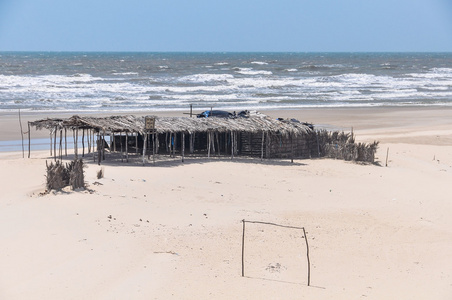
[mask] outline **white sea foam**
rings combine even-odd
[[[255,70],[251,68],[239,68],[236,72],[240,74],[247,75],[270,75],[274,74],[270,71],[260,70]]]
[[[81,109],[90,111],[115,109],[126,110],[136,110],[145,109],[162,110],[181,109],[190,104],[201,106],[230,107],[287,107],[399,105],[410,103],[414,105],[423,105],[427,103],[452,103],[452,68],[436,68],[430,64],[425,68],[420,67],[409,74],[403,74],[403,62],[394,64],[398,68],[396,72],[382,70],[382,67],[393,67],[379,60],[373,67],[363,63],[353,62],[356,66],[338,63],[326,56],[320,60],[305,61],[306,66],[302,66],[303,62],[297,61],[280,63],[279,59],[266,64],[266,59],[251,61],[246,58],[237,59],[231,55],[229,63],[218,57],[217,62],[207,66],[196,61],[190,66],[169,68],[173,63],[172,58],[161,58],[158,62],[148,65],[143,61],[144,72],[139,77],[136,67],[123,64],[117,65],[119,58],[102,74],[98,69],[91,75],[88,66],[79,66],[72,68],[69,75],[59,75],[59,68],[54,74],[34,75],[0,75],[0,109],[5,110],[17,108],[43,110],[74,110]],[[15,68],[22,70],[26,67],[18,64]],[[159,64],[165,64],[164,60],[168,60],[168,66]],[[64,65],[71,67],[72,61]],[[357,66],[357,70],[351,71]]]
[[[212,81],[226,81],[234,78],[233,75],[229,74],[193,74],[195,75],[191,75],[182,77],[177,81],[199,82],[200,83]]]
[[[120,73],[112,73],[112,75],[121,75],[125,76],[130,75],[137,75],[140,73],[134,72],[122,72]]]

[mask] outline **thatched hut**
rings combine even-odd
[[[128,159],[129,153],[134,153],[142,155],[144,164],[146,156],[153,155],[154,160],[156,154],[180,155],[183,160],[187,153],[210,156],[215,155],[232,156],[243,155],[264,158],[309,158],[313,156],[320,156],[320,149],[319,140],[312,125],[294,120],[273,119],[261,114],[253,114],[245,117],[221,118],[157,117],[153,116],[141,117],[131,115],[123,116],[97,117],[85,117],[75,116],[65,119],[46,119],[29,122],[29,126],[50,131],[51,154],[56,158],[63,155],[63,138],[65,155],[67,155],[67,130],[71,130],[74,141],[74,153],[76,157],[80,155],[78,147],[81,141],[83,157],[87,145],[88,153],[94,152],[93,157],[100,164],[101,160],[105,159],[105,149],[109,148],[110,153],[118,152],[123,153],[123,158]],[[151,129],[146,127],[146,119],[153,120]]]

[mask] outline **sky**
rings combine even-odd
[[[452,0],[226,0],[33,0],[0,0],[0,51],[152,51],[242,52],[452,52]]]

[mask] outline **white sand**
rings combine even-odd
[[[0,241],[0,299],[452,299],[452,186],[452,109],[369,109],[360,111],[345,110],[273,111],[276,116],[292,116],[319,124],[354,129],[358,141],[382,140],[377,156],[382,166],[362,165],[330,159],[285,161],[280,160],[222,159],[186,159],[184,164],[177,160],[145,166],[122,163],[105,163],[105,178],[98,180],[95,173],[101,168],[89,161],[84,175],[92,191],[69,191],[38,196],[44,189],[45,161],[49,153],[34,151],[31,159],[22,159],[22,153],[0,153]],[[241,257],[242,219],[306,227],[310,249],[311,265],[311,287],[307,286],[306,246],[301,231],[246,223],[245,278],[241,277]],[[389,166],[384,168],[387,148],[389,147]]]

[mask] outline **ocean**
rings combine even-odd
[[[91,112],[188,110],[191,104],[196,111],[213,108],[234,111],[244,110],[291,109],[313,107],[427,106],[452,106],[452,53],[142,53],[0,52],[0,111],[51,111],[55,112],[76,111]]]

